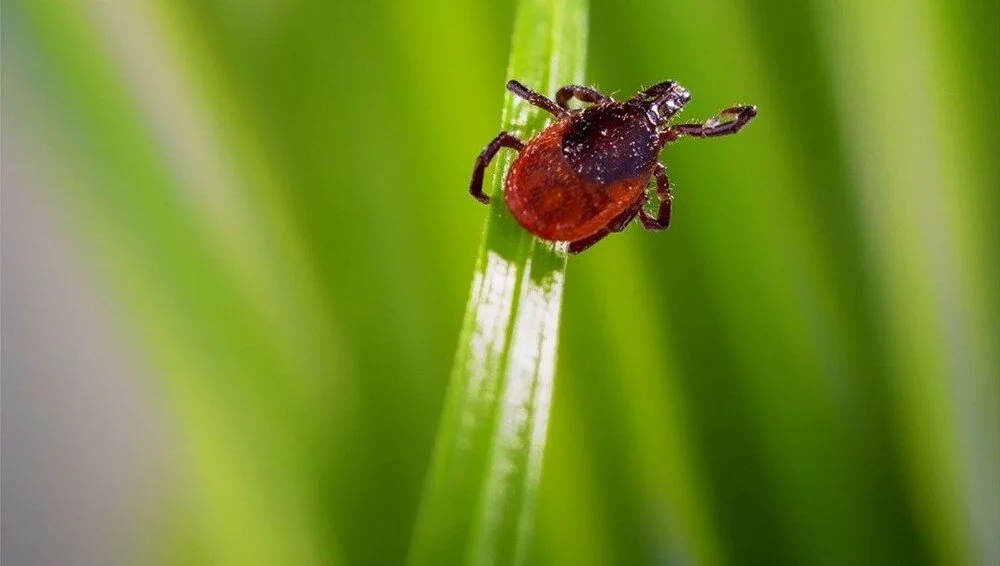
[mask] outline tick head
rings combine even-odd
[[[679,112],[690,99],[691,95],[686,89],[674,81],[665,81],[638,93],[633,100],[644,108],[649,119],[654,125],[659,126],[663,125]]]

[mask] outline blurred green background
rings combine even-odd
[[[588,83],[621,96],[670,77],[695,95],[681,118],[701,120],[734,103],[757,103],[761,116],[737,137],[680,141],[663,153],[675,187],[674,223],[666,233],[648,234],[635,227],[570,260],[555,392],[531,561],[534,565],[691,564],[881,564],[1000,565],[1000,178],[998,3],[969,0],[619,2],[591,0]],[[401,564],[406,555],[459,331],[486,210],[465,193],[474,157],[497,132],[515,3],[446,1],[169,0],[85,2],[20,0],[2,4],[4,193],[23,177],[32,178],[103,299],[151,397],[132,408],[161,415],[169,481],[151,481],[127,498],[133,511],[100,533],[135,539],[115,546],[107,561],[149,564]],[[33,499],[14,508],[5,482],[4,549],[26,553],[75,540],[31,523]],[[47,376],[18,373],[7,359],[24,354],[8,341],[34,314],[4,321],[5,386]],[[23,234],[8,229],[17,206],[4,199],[4,252]],[[4,427],[10,432],[18,409],[4,401]],[[19,455],[4,438],[5,464],[18,467]],[[55,337],[43,357],[66,348]]]

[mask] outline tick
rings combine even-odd
[[[674,81],[665,81],[640,92],[625,102],[619,102],[589,87],[572,85],[559,88],[554,101],[511,79],[506,88],[531,104],[552,114],[556,120],[526,143],[503,131],[485,147],[476,161],[469,190],[472,196],[487,205],[491,198],[483,193],[482,183],[485,169],[501,148],[507,147],[519,152],[504,181],[504,197],[511,214],[526,230],[544,240],[569,242],[569,253],[576,254],[588,248],[613,232],[620,232],[637,217],[646,230],[659,231],[668,227],[671,215],[671,187],[664,165],[657,160],[665,145],[683,136],[705,138],[735,134],[757,115],[756,106],[732,106],[704,123],[668,124],[691,98],[690,92]],[[646,211],[647,187],[654,177],[656,182],[659,207],[655,216]],[[568,102],[572,97],[591,105],[582,109],[570,109]]]

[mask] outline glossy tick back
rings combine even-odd
[[[666,81],[640,92],[625,102],[618,102],[589,87],[572,85],[561,88],[553,101],[513,80],[506,85],[511,92],[555,116],[556,120],[526,144],[506,132],[502,132],[486,146],[476,161],[470,186],[471,195],[485,204],[491,201],[482,188],[484,171],[497,152],[505,146],[520,153],[511,166],[504,183],[504,198],[513,216],[528,231],[545,240],[570,242],[569,253],[579,253],[613,232],[620,232],[637,217],[648,231],[664,230],[670,222],[672,196],[668,176],[658,157],[664,146],[682,136],[713,137],[734,134],[756,116],[756,106],[732,106],[704,123],[670,125],[669,121],[690,99],[690,93],[674,81]],[[656,178],[659,207],[655,217],[646,211],[647,187],[651,178]],[[582,109],[569,109],[568,100],[574,98],[592,105]]]

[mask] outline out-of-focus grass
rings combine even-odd
[[[620,96],[668,77],[694,92],[683,119],[703,118],[734,102],[756,103],[761,116],[738,137],[681,141],[663,154],[676,187],[674,224],[660,235],[631,229],[573,259],[563,312],[555,394],[530,562],[537,564],[996,564],[1000,558],[1000,390],[1000,261],[998,173],[991,160],[1000,150],[997,5],[967,1],[809,2],[722,0],[684,4],[592,2],[589,81]],[[151,359],[172,417],[187,487],[166,514],[162,562],[221,564],[399,564],[407,555],[460,325],[484,212],[465,192],[472,160],[496,130],[513,18],[513,2],[242,3],[187,1],[135,3],[12,2],[4,4],[4,128],[14,128],[65,220],[81,234],[137,347]]]

